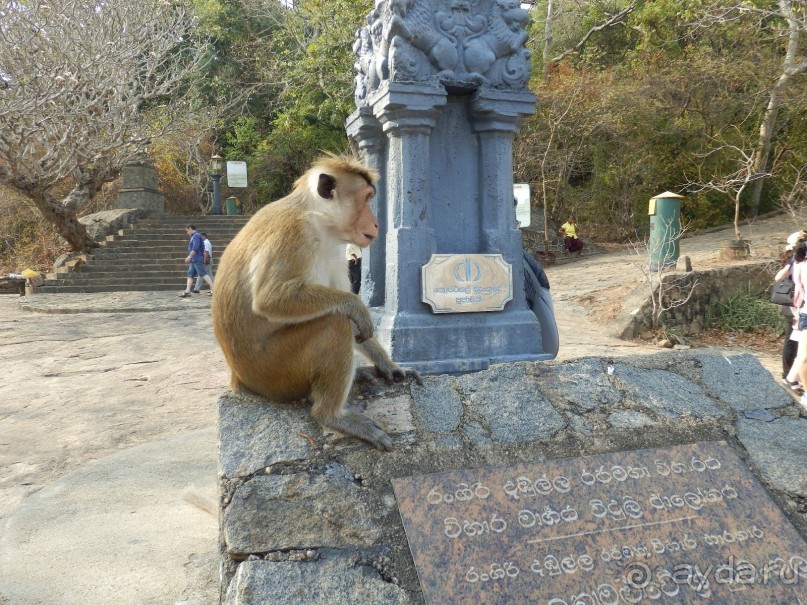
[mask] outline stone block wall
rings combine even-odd
[[[712,305],[731,296],[743,294],[767,292],[773,281],[773,276],[778,268],[778,263],[770,260],[760,261],[688,272],[674,271],[662,274],[667,306],[670,300],[684,300],[691,291],[692,295],[686,303],[671,309],[665,315],[664,324],[680,327],[685,335],[697,334],[705,328],[708,308]],[[651,325],[652,309],[649,287],[646,283],[641,283],[627,299],[634,299],[640,296],[647,299],[637,309],[623,314],[620,319],[622,323],[619,336],[623,338],[633,338]]]
[[[471,469],[722,439],[733,446],[767,487],[803,535],[807,535],[807,517],[801,504],[807,496],[807,421],[792,398],[750,354],[726,357],[689,351],[626,359],[588,358],[562,363],[521,363],[496,365],[475,374],[425,377],[423,386],[404,384],[374,387],[351,394],[350,402],[383,424],[394,439],[395,451],[382,454],[359,440],[326,434],[311,420],[307,404],[276,404],[254,397],[227,393],[219,401],[220,542],[222,561],[221,603],[225,605],[393,605],[424,603],[390,481],[394,478],[460,469]]]

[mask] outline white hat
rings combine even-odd
[[[794,250],[795,246],[799,239],[801,232],[795,232],[789,235],[787,239],[787,242],[785,250],[787,251]]]

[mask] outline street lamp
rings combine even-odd
[[[210,164],[211,176],[213,179],[213,201],[212,214],[217,215],[221,215],[222,213],[221,205],[220,182],[223,170],[223,158],[217,154],[215,154],[211,157]]]

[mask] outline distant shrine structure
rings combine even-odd
[[[536,97],[527,88],[531,68],[525,29],[529,16],[517,0],[380,0],[355,37],[355,112],[347,119],[347,133],[365,159],[381,176],[375,203],[380,225],[380,240],[363,253],[362,296],[381,315],[377,335],[396,361],[428,373],[460,372],[484,369],[491,363],[552,358],[543,351],[540,325],[524,299],[521,236],[516,224],[513,196],[512,142],[524,117],[535,112]]]

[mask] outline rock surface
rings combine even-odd
[[[138,208],[122,209],[104,211],[84,216],[79,219],[79,222],[83,224],[87,229],[89,236],[98,241],[103,240],[106,236],[115,234],[120,230],[135,222],[146,215],[144,211]]]
[[[312,429],[307,405],[283,405],[227,394],[220,399],[221,468],[233,470],[220,478],[225,504],[222,515],[223,603],[229,605],[253,603],[322,602],[326,595],[356,603],[423,603],[423,599],[389,480],[441,471],[508,465],[705,441],[727,441],[745,458],[805,535],[807,522],[797,503],[807,490],[807,423],[794,400],[782,401],[782,390],[752,356],[695,355],[688,351],[614,360],[591,358],[566,362],[501,364],[471,375],[427,377],[423,386],[402,384],[371,388],[352,402],[385,425],[397,447],[392,453],[380,453],[357,440]],[[769,408],[774,421],[748,419],[743,410]],[[253,464],[233,463],[233,452],[239,444]],[[356,567],[355,561],[384,572],[381,577]],[[280,440],[256,439],[255,435],[284,434]],[[279,595],[281,585],[299,600]]]

